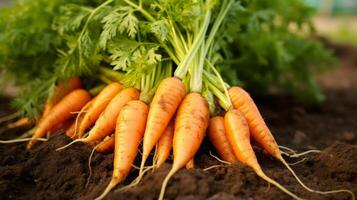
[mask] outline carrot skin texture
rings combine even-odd
[[[147,125],[145,131],[143,143],[143,160],[145,160],[152,150],[165,130],[170,121],[174,115],[181,102],[185,95],[185,87],[181,80],[173,77],[163,79],[160,83],[153,99],[150,105],[150,109],[148,114]]]
[[[224,123],[224,118],[220,116],[217,116],[210,119],[208,130],[208,138],[215,148],[220,157],[225,161],[232,163],[236,161],[237,160],[235,156],[231,146],[227,138],[227,136]]]
[[[109,137],[110,138],[104,140],[96,146],[96,152],[104,154],[112,153],[114,150],[115,138],[114,133],[113,135]]]
[[[271,155],[277,158],[281,157],[281,154],[279,150],[279,147],[272,134],[266,124],[257,107],[254,102],[250,96],[246,91],[239,87],[233,87],[229,89],[229,93],[232,103],[234,107],[242,112],[244,116],[247,120],[250,130],[251,134],[255,141],[267,151]]]
[[[167,159],[170,155],[171,149],[172,149],[174,130],[174,120],[171,120],[171,121],[162,135],[159,140],[157,144],[157,159],[155,164],[154,162],[155,167],[160,167]]]
[[[169,180],[178,170],[186,165],[194,156],[198,150],[202,142],[205,135],[206,130],[208,126],[209,118],[209,110],[207,101],[198,93],[189,93],[184,99],[181,104],[179,108],[176,116],[174,136],[173,143],[173,152],[174,158],[172,167],[170,171],[166,177],[161,188],[160,195],[158,199],[163,199],[165,190]]]
[[[121,84],[115,82],[108,85],[96,96],[92,106],[91,106],[85,114],[83,119],[79,126],[78,131],[78,137],[81,138],[83,134],[89,127],[93,125],[100,115],[102,113],[109,103],[111,99],[112,99],[120,92],[122,88]]]
[[[189,93],[185,98],[179,108],[176,119],[174,137],[173,144],[174,166],[179,166],[180,168],[184,166],[193,158],[200,146],[202,142],[205,135],[205,132],[208,126],[209,118],[209,114],[208,105],[206,101],[200,94],[196,93]]]
[[[51,113],[42,120],[39,124],[32,138],[33,139],[44,137],[47,133],[49,131],[57,125],[64,122],[68,119],[72,117],[72,116],[71,112],[75,112],[81,109],[90,99],[90,94],[86,91],[81,89],[77,89],[70,93],[66,96],[52,109]],[[36,140],[32,140],[27,144],[27,149],[30,149],[36,142]]]
[[[138,99],[140,94],[138,90],[133,88],[125,88],[118,93],[109,103],[103,112],[97,120],[94,126],[90,131],[88,137],[87,137],[82,141],[90,144],[99,141],[111,133],[115,130],[116,122],[116,120],[120,112],[120,111],[125,104],[131,101],[136,100]]]

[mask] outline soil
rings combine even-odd
[[[350,189],[357,195],[357,81],[356,49],[352,48],[351,52],[341,54],[342,65],[339,69],[320,78],[326,94],[326,102],[318,107],[312,107],[296,102],[292,98],[280,95],[257,99],[257,104],[279,144],[301,151],[312,149],[322,149],[321,153],[307,155],[305,161],[292,166],[302,181],[312,188],[321,190],[344,189]],[[0,199],[93,199],[99,195],[108,183],[111,176],[113,155],[94,154],[91,164],[92,168],[92,174],[86,187],[86,183],[89,175],[88,160],[91,148],[82,144],[76,144],[71,147],[61,151],[54,150],[68,143],[70,139],[63,134],[58,134],[51,137],[49,141],[38,145],[30,151],[26,151],[24,143],[0,145]],[[165,198],[181,200],[206,199],[214,200],[225,199],[291,199],[275,187],[269,185],[261,179],[249,168],[239,163],[235,163],[231,165],[223,165],[209,155],[209,151],[215,154],[211,145],[205,140],[195,159],[196,165],[194,169],[182,169],[172,178],[167,188]],[[135,168],[125,182],[118,185],[105,199],[156,199],[159,194],[161,184],[171,165],[170,160],[157,170],[146,175],[140,184],[133,188],[122,190],[123,186],[131,182],[138,175]],[[256,153],[260,163],[267,175],[276,180],[295,194],[306,199],[351,199],[347,193],[341,193],[326,195],[319,195],[308,192],[302,188],[283,165],[257,149]],[[0,135],[1,139],[10,139],[24,132],[24,128],[5,132]],[[9,99],[2,99],[0,105],[0,116],[9,113],[8,105]],[[205,172],[204,168],[218,164],[222,165]],[[296,159],[286,158],[291,163],[298,161],[303,158]]]

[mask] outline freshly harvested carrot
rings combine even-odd
[[[87,111],[84,116],[84,117],[79,126],[78,131],[78,138],[81,138],[84,133],[89,127],[93,125],[100,115],[104,110],[112,99],[120,92],[122,88],[121,84],[115,82],[108,85],[96,96],[95,100],[92,105]]]
[[[112,178],[109,184],[106,188],[104,192],[96,199],[103,199],[110,191],[113,188],[119,183],[125,179],[129,173],[132,167],[132,165],[138,152],[138,147],[142,139],[144,133],[148,111],[148,106],[141,101],[135,100],[128,103],[123,107],[117,119],[115,134],[114,164]]]
[[[220,116],[217,116],[210,119],[208,130],[208,138],[215,148],[220,157],[225,161],[232,163],[236,161],[237,160],[231,147],[227,139],[226,132],[224,124],[224,118]]]
[[[169,180],[178,170],[186,165],[194,156],[198,150],[203,140],[208,125],[209,119],[209,110],[207,102],[200,94],[196,93],[190,93],[185,97],[180,106],[177,113],[176,117],[174,134],[173,147],[173,152],[174,158],[172,167],[170,171],[164,180],[163,184],[161,188],[159,199],[162,200],[164,196],[165,190]]]
[[[36,139],[45,136],[47,133],[49,131],[54,127],[59,124],[64,122],[68,119],[72,117],[72,116],[71,112],[75,112],[81,109],[90,99],[91,98],[88,92],[82,89],[78,89],[73,91],[63,98],[59,103],[55,105],[52,110],[39,124],[33,136],[31,142],[30,140],[27,146],[27,149],[29,149],[36,143]]]
[[[258,109],[256,105],[250,96],[246,91],[239,87],[231,87],[229,90],[229,94],[234,107],[242,112],[244,116],[247,120],[251,134],[255,141],[269,154],[274,157],[285,165],[285,166],[291,173],[299,183],[303,187],[308,191],[320,194],[329,194],[343,192],[349,193],[353,199],[355,198],[354,193],[349,190],[342,189],[340,190],[322,191],[314,190],[306,186],[300,179],[289,165],[282,156],[281,152],[277,143],[271,132],[265,122]]]
[[[32,123],[30,119],[26,117],[22,118],[21,118],[14,122],[7,125],[7,128],[12,129],[12,128],[25,127],[30,126]]]
[[[244,164],[248,165],[250,167],[255,171],[258,176],[277,187],[287,194],[295,199],[302,199],[297,196],[266,175],[261,168],[258,162],[254,151],[250,143],[250,135],[248,123],[246,119],[242,113],[238,110],[232,109],[225,114],[224,121],[227,137],[230,144],[237,159]]]
[[[48,115],[53,107],[63,98],[69,93],[76,89],[78,89],[82,87],[81,81],[78,77],[74,77],[62,82],[55,87],[53,93],[52,91],[52,95],[48,98],[44,108],[43,115],[42,113],[41,119],[42,119]]]
[[[114,147],[115,139],[114,134],[109,137],[108,135],[102,142],[101,142],[95,147],[95,151],[99,153],[106,154],[110,153],[114,151]]]
[[[186,169],[193,169],[194,167],[194,159],[192,158],[186,165]]]
[[[94,126],[90,131],[88,137],[82,139],[82,142],[92,144],[97,141],[99,141],[111,133],[115,130],[116,122],[116,120],[123,106],[127,103],[131,101],[136,100],[138,99],[140,94],[138,90],[134,88],[125,88],[118,93],[109,103],[103,112],[97,120]]]
[[[174,131],[174,120],[171,120],[171,121],[162,135],[159,140],[157,144],[156,155],[154,158],[154,167],[157,168],[159,167],[166,161],[170,154],[172,147]]]
[[[170,77],[162,80],[158,86],[157,90],[151,103],[146,126],[143,143],[143,149],[142,160],[141,162],[139,176],[142,176],[143,171],[146,160],[153,148],[157,143],[159,139],[164,132],[170,121],[174,115],[181,102],[185,95],[185,87],[182,81],[174,77]]]

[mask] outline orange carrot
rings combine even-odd
[[[116,120],[123,106],[127,103],[131,101],[136,100],[138,99],[140,94],[138,90],[134,88],[126,88],[122,90],[110,101],[110,102],[105,109],[96,122],[94,126],[90,131],[88,137],[85,138],[81,141],[83,142],[91,144],[102,139],[106,136],[113,132],[115,129],[116,124]]]
[[[157,149],[156,156],[154,159],[154,164],[155,168],[158,168],[159,167],[166,161],[170,154],[172,148],[174,129],[174,120],[171,120],[165,131],[160,138],[157,144]]]
[[[329,194],[342,192],[349,193],[354,200],[354,193],[349,190],[342,189],[340,190],[322,191],[314,190],[306,186],[299,178],[282,156],[281,152],[277,143],[275,139],[266,124],[257,107],[254,102],[250,96],[246,91],[239,87],[233,87],[229,89],[229,93],[232,103],[234,107],[242,112],[248,123],[250,131],[255,141],[269,154],[277,159],[285,165],[285,166],[291,173],[299,183],[303,187],[308,191],[320,194]]]
[[[108,135],[102,142],[101,142],[95,147],[95,151],[97,151],[99,153],[106,154],[110,153],[114,151],[114,147],[115,139],[114,134],[109,137]]]
[[[22,118],[20,118],[20,119],[7,125],[7,128],[12,129],[12,128],[25,127],[30,126],[32,123],[30,119],[26,117]]]
[[[119,93],[122,88],[122,87],[119,83],[115,82],[108,85],[96,96],[95,100],[92,105],[87,111],[84,116],[84,117],[79,126],[78,131],[78,138],[81,138],[83,134],[89,127],[93,125],[100,115],[104,110],[112,99]]]
[[[217,152],[223,160],[232,163],[236,161],[238,159],[236,159],[231,146],[230,145],[227,139],[226,132],[224,124],[224,118],[220,116],[217,116],[210,119],[208,130],[208,138],[215,148]]]
[[[68,129],[66,131],[66,135],[69,137],[74,140],[77,139],[77,132],[79,125],[80,124],[84,117],[84,113],[91,107],[93,103],[96,98],[93,98],[78,112],[75,119]]]
[[[143,143],[143,149],[142,160],[141,162],[139,176],[142,176],[143,171],[146,160],[154,146],[156,145],[159,139],[164,132],[170,121],[174,115],[177,109],[185,95],[185,87],[181,80],[173,77],[169,77],[162,80],[158,86],[157,90],[151,103],[147,121],[147,125],[145,131]]]
[[[55,87],[53,93],[52,91],[52,95],[48,98],[44,108],[43,115],[42,113],[41,119],[42,119],[49,114],[52,108],[63,98],[69,93],[76,89],[82,88],[81,81],[78,77],[74,77],[62,82]]]
[[[144,133],[146,122],[148,110],[148,106],[141,101],[137,100],[128,103],[123,107],[118,117],[116,126],[115,135],[114,163],[112,179],[109,184],[104,191],[97,199],[101,199],[105,197],[110,191],[114,187],[119,183],[125,179],[129,173],[136,156],[138,152],[138,147],[142,139]]]
[[[57,125],[64,122],[68,119],[72,117],[72,116],[71,112],[75,112],[81,109],[90,99],[90,94],[86,91],[81,89],[77,89],[70,93],[66,96],[57,104],[55,106],[52,110],[39,124],[33,136],[31,142],[30,140],[27,146],[27,149],[29,149],[36,143],[36,139],[45,136],[47,133],[49,131]]]
[[[194,168],[194,159],[192,158],[186,165],[186,169],[190,169]]]
[[[173,152],[174,158],[172,168],[164,180],[161,190],[159,198],[161,200],[163,199],[166,187],[170,178],[181,168],[185,166],[194,156],[198,150],[200,146],[205,135],[205,132],[207,128],[209,119],[209,110],[207,102],[200,94],[196,93],[190,93],[185,97],[180,106],[178,110],[176,118],[174,135],[173,146]]]
[[[255,171],[258,176],[277,187],[287,194],[295,199],[300,199],[299,197],[292,193],[275,181],[267,176],[263,171],[260,166],[255,155],[255,153],[250,143],[250,136],[249,127],[246,119],[242,113],[239,110],[233,109],[228,111],[225,115],[224,119],[224,123],[228,140],[230,144],[237,159],[244,164],[248,165],[250,167]]]

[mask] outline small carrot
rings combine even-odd
[[[30,119],[26,117],[22,118],[21,118],[16,121],[11,123],[7,125],[7,128],[12,129],[12,128],[27,127],[31,125],[32,123]]]
[[[80,124],[78,130],[78,138],[81,138],[83,134],[89,127],[93,125],[100,115],[104,110],[112,99],[119,93],[122,88],[121,84],[115,82],[106,86],[95,98],[95,100],[90,108],[89,108],[85,114],[83,119]]]
[[[128,103],[123,107],[117,119],[115,134],[114,164],[112,178],[109,184],[106,188],[104,192],[96,199],[103,199],[110,191],[113,188],[119,183],[125,179],[129,173],[136,156],[138,152],[138,147],[142,139],[144,133],[148,111],[148,106],[141,101],[135,100]]]
[[[258,176],[277,187],[287,194],[295,199],[302,199],[297,196],[266,175],[261,168],[258,162],[253,149],[250,143],[250,136],[249,127],[247,121],[243,115],[239,110],[233,109],[225,113],[224,122],[226,130],[227,138],[230,144],[237,159],[244,164],[248,165],[250,167],[255,171]]]
[[[233,151],[227,139],[226,132],[224,124],[224,118],[220,116],[217,116],[210,119],[208,130],[208,138],[215,148],[217,152],[223,160],[232,163],[236,161],[238,159],[236,159]]]
[[[195,164],[194,163],[194,159],[192,158],[186,165],[186,169],[193,169]]]
[[[246,91],[239,87],[231,87],[229,90],[229,94],[234,107],[242,112],[244,116],[247,120],[251,133],[255,141],[267,152],[285,165],[285,166],[291,173],[299,183],[303,187],[308,191],[320,194],[329,194],[343,192],[349,193],[353,199],[355,198],[354,193],[349,190],[342,189],[340,190],[322,191],[314,190],[306,186],[300,179],[289,165],[282,156],[281,152],[277,143],[271,132],[265,122],[258,109],[256,105],[250,96]]]
[[[91,144],[97,141],[99,141],[111,133],[115,130],[116,120],[123,106],[127,103],[131,101],[136,100],[138,99],[140,94],[138,90],[134,88],[125,88],[118,93],[109,103],[103,112],[97,120],[94,126],[90,131],[88,137],[82,139],[81,138],[82,142]]]
[[[167,126],[174,115],[181,102],[185,95],[185,87],[181,80],[173,77],[169,77],[162,80],[158,86],[157,90],[152,101],[150,105],[150,109],[148,115],[147,123],[144,136],[143,145],[143,149],[142,160],[141,162],[139,176],[142,176],[143,171],[146,160],[154,146],[156,145],[159,139],[164,132]]]
[[[114,134],[110,136],[108,136],[101,142],[96,146],[95,151],[97,151],[99,153],[106,154],[110,153],[114,151],[114,147],[115,139]]]
[[[171,120],[165,131],[160,138],[157,144],[156,155],[154,158],[154,164],[155,168],[158,168],[159,167],[166,161],[170,154],[172,148],[174,129],[174,120]]]
[[[39,124],[33,136],[31,142],[30,140],[27,146],[27,149],[29,149],[36,143],[36,139],[45,136],[47,133],[49,131],[54,127],[59,124],[64,122],[68,119],[72,117],[71,111],[72,112],[74,112],[79,110],[89,101],[91,97],[87,91],[80,89],[78,89],[73,91],[66,96],[57,104],[55,106],[52,110]]]
[[[81,81],[78,77],[74,77],[62,82],[55,87],[52,93],[47,100],[46,104],[45,104],[43,113],[41,117],[41,119],[42,119],[48,115],[53,107],[63,98],[69,93],[76,89],[82,88]]]
[[[198,93],[190,93],[185,97],[180,106],[177,113],[176,117],[174,134],[173,147],[173,152],[174,158],[172,168],[168,174],[165,178],[163,184],[161,188],[159,199],[162,200],[164,196],[165,190],[169,180],[178,170],[186,165],[194,156],[198,150],[203,140],[208,125],[209,117],[209,110],[207,101]]]

